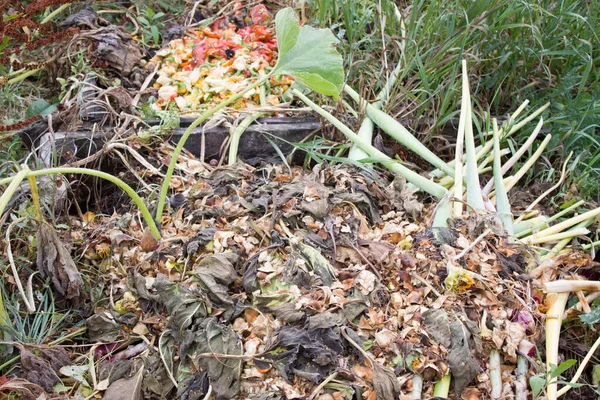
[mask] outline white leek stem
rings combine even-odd
[[[539,108],[534,112],[519,123],[513,126],[508,133],[505,133],[505,129],[503,128],[500,129],[501,139],[505,139],[509,137],[518,131],[523,126],[541,114],[551,103],[547,103]],[[477,158],[478,160],[487,155],[488,155],[493,145],[492,141],[487,141],[483,146],[479,146],[476,148],[477,152]],[[438,169],[437,170],[431,171],[430,175],[440,178],[446,175]],[[454,166],[454,160],[448,162],[448,165],[452,167]]]
[[[451,380],[451,374],[449,373],[445,375],[434,385],[433,397],[434,396],[435,397],[447,398],[449,393],[449,389]]]
[[[600,281],[571,280],[556,280],[558,281],[548,282],[544,284],[544,291],[547,293],[566,293],[580,291],[600,291]]]
[[[384,87],[378,95],[376,101],[373,106],[380,110],[382,107],[384,102],[388,100],[390,92],[396,82],[401,70],[402,64],[399,62],[389,78],[388,78]],[[372,144],[372,137],[375,123],[366,115],[357,133],[359,137]],[[356,162],[369,157],[361,148],[354,144],[353,144],[347,157]]]
[[[538,228],[538,229],[543,227],[546,228],[548,224],[565,215],[571,211],[577,208],[585,203],[582,199],[576,203],[568,207],[556,214],[546,219],[541,223],[537,224],[536,222],[534,226],[525,228],[521,230],[517,230],[516,226],[519,224],[524,224],[531,220],[522,221],[515,225],[515,230],[517,237],[523,237],[528,235],[532,233],[534,229]],[[543,217],[537,217],[533,219],[542,218]]]
[[[533,202],[529,205],[525,211],[530,211],[542,200],[553,191],[561,185],[564,181],[566,177],[566,168],[569,161],[573,154],[573,152],[570,152],[565,161],[563,165],[560,178],[558,182],[542,194]]]
[[[454,202],[454,217],[460,217],[463,212],[463,203],[459,200],[463,200],[463,159],[464,147],[465,125],[466,125],[468,108],[465,96],[465,83],[463,79],[463,84],[461,104],[459,124],[457,134],[455,157],[455,162],[454,169],[455,167],[454,188],[454,197],[460,201]]]
[[[502,389],[501,366],[501,358],[499,353],[497,349],[493,349],[490,351],[489,362],[489,374],[491,386],[491,392],[490,394],[492,399],[500,399],[502,394]]]
[[[550,258],[558,256],[563,249],[570,243],[573,238],[568,236],[567,238],[563,239],[556,244],[550,251],[542,255],[541,259],[542,261],[550,259]],[[592,224],[594,220],[590,219],[585,221],[584,221],[569,229],[571,231],[577,230],[581,228],[585,228]]]
[[[515,400],[528,400],[527,386],[528,364],[527,358],[519,354],[517,360],[517,365],[515,385]]]
[[[537,136],[541,130],[541,124],[538,123],[536,127],[525,143],[515,153],[502,167],[502,175],[506,174],[512,167],[531,146],[535,140]],[[494,180],[492,179],[487,183],[482,192],[484,196],[488,196],[491,191],[493,186]]]
[[[412,388],[411,397],[415,400],[420,400],[422,397],[423,377],[419,374],[415,374],[413,377],[412,382]]]
[[[579,228],[552,235],[549,235],[529,240],[525,239],[524,241],[529,244],[538,244],[557,241],[578,236],[582,236],[586,235],[591,232],[586,228]]]
[[[531,235],[530,239],[533,239],[550,235],[561,232],[575,225],[588,220],[596,218],[600,213],[600,208],[594,209],[574,217],[543,230],[535,234]]]
[[[515,235],[518,237],[522,237],[527,235],[531,233],[535,229],[546,225],[547,218],[544,216],[539,216],[518,222],[515,222],[514,227]]]
[[[389,115],[370,104],[366,103],[351,87],[344,85],[344,91],[366,110],[367,116],[385,132],[397,141],[427,161],[435,167],[440,169],[449,175],[454,175],[453,169],[430,150],[426,147],[401,124]]]
[[[529,160],[519,170],[514,176],[509,183],[506,188],[507,191],[510,191],[535,163],[542,154],[545,148],[553,136],[547,135],[540,145],[539,147]],[[541,124],[543,120],[540,120]]]
[[[462,76],[463,80],[462,93],[462,100],[466,105],[465,135],[466,161],[467,170],[466,174],[467,180],[467,203],[473,207],[477,211],[484,211],[485,207],[482,196],[477,167],[477,161],[473,131],[471,103],[470,91],[468,78],[466,61],[462,59]]]
[[[502,177],[502,169],[500,157],[500,148],[498,124],[496,119],[493,119],[493,134],[494,156],[494,179],[496,194],[496,206],[500,220],[501,220],[507,232],[511,237],[514,235],[513,218],[507,193]]]
[[[558,365],[558,355],[560,331],[561,331],[562,317],[570,293],[549,293],[546,299],[546,305],[549,306],[546,317],[546,366],[548,374],[550,374],[550,371]],[[557,400],[557,378],[550,378],[549,376],[546,390],[547,400]]]

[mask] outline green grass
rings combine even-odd
[[[409,127],[423,134],[425,140],[434,136],[449,119],[457,117],[460,91],[459,68],[461,59],[466,59],[469,65],[471,88],[477,114],[504,115],[528,98],[535,109],[550,100],[552,106],[545,114],[545,130],[554,134],[552,158],[546,165],[540,163],[529,179],[548,179],[548,163],[558,169],[563,158],[572,149],[580,158],[574,172],[565,183],[565,188],[576,182],[583,197],[597,194],[600,180],[600,142],[596,134],[600,125],[600,100],[599,69],[592,67],[600,62],[600,40],[596,32],[600,32],[600,9],[582,0],[540,1],[487,0],[442,2],[424,0],[411,2],[400,9],[406,24],[407,35],[402,39],[391,0],[355,2],[348,0],[312,0],[310,6],[312,23],[321,26],[332,26],[340,39],[340,48],[344,52],[349,84],[361,89],[363,96],[373,99],[380,88],[391,65],[401,59],[397,40],[405,42],[404,69],[386,110],[397,118],[413,120]],[[525,130],[515,137],[515,147],[529,135],[530,130]],[[381,30],[385,31],[385,57]],[[432,121],[425,127],[418,121]]]

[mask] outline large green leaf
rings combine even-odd
[[[277,13],[276,20],[276,30],[278,39],[279,59],[274,71],[275,74],[284,74],[293,76],[296,80],[317,92],[338,99],[344,81],[343,62],[341,56],[334,47],[337,41],[330,29],[318,29],[306,26],[300,27],[297,16],[292,8],[286,8]]]

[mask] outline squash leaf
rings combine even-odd
[[[275,74],[291,75],[298,81],[318,93],[332,97],[337,100],[342,89],[344,78],[342,57],[333,46],[338,41],[329,29],[318,29],[307,26],[299,26],[298,18],[293,9],[288,7],[281,10],[276,16],[276,31],[278,40],[279,56],[278,62],[273,72]]]

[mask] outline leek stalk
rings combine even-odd
[[[446,195],[447,191],[444,187],[434,182],[429,180],[400,164],[383,153],[361,138],[349,128],[332,115],[317,105],[296,89],[291,89],[292,93],[301,100],[308,106],[331,123],[350,140],[356,144],[372,158],[376,160],[387,168],[394,172],[401,174],[407,181],[413,184],[420,189],[438,198],[442,198]]]

